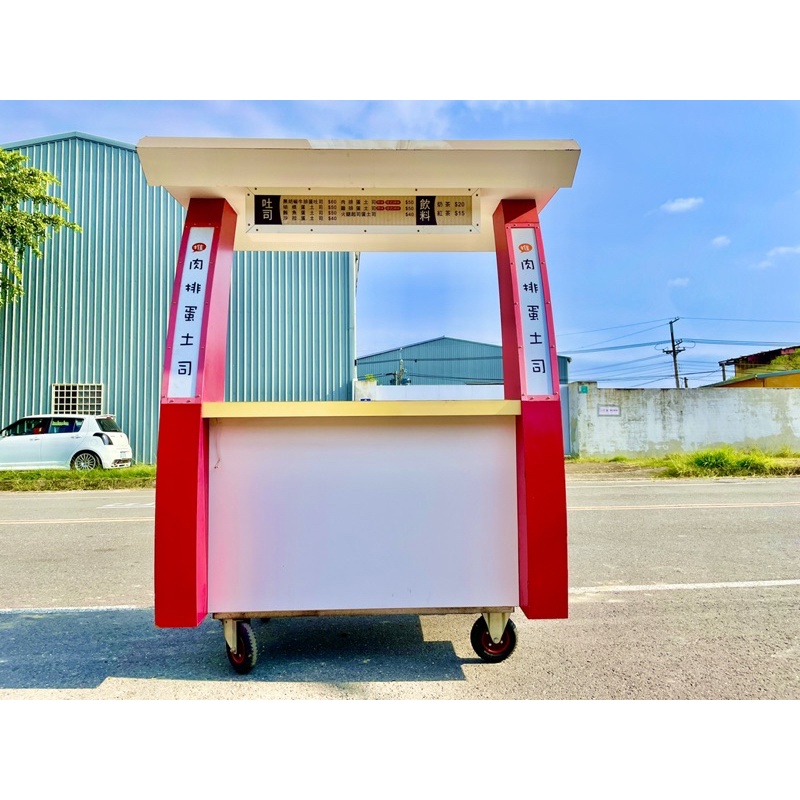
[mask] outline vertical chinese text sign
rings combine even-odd
[[[169,379],[168,398],[188,398],[196,396],[197,378],[201,335],[203,326],[204,306],[214,228],[210,227],[192,227],[189,232],[185,256],[182,268],[181,286],[175,323]]]
[[[525,380],[524,395],[553,395],[553,382],[547,320],[547,309],[542,281],[541,267],[534,229],[529,227],[511,229],[511,234],[516,274],[518,285],[525,363]]]

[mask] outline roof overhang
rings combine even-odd
[[[494,251],[492,215],[502,199],[533,199],[540,211],[560,188],[571,188],[581,150],[574,140],[510,141],[408,141],[187,138],[144,137],[136,147],[148,184],[165,188],[184,208],[192,198],[224,198],[237,213],[236,250],[390,251]],[[302,196],[463,195],[473,198],[473,215],[466,226],[454,233],[443,227],[417,230],[413,224],[403,229],[316,226],[258,226],[253,224],[252,198],[256,193],[285,196]]]

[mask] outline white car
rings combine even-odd
[[[0,470],[49,469],[72,469],[88,470],[100,467],[107,469],[129,467],[132,463],[132,451],[127,435],[121,431],[113,416],[55,415],[36,415],[22,418],[0,431]]]

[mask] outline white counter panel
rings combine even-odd
[[[210,424],[209,612],[214,613],[258,611],[518,606],[518,578],[515,431],[515,417],[483,417],[427,418],[392,418],[214,419]]]

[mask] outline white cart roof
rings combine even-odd
[[[410,141],[249,139],[144,137],[136,147],[148,184],[163,187],[186,208],[191,198],[225,198],[238,214],[236,244],[237,250],[401,251],[494,251],[492,215],[501,199],[534,199],[540,211],[560,188],[571,188],[581,149],[574,140],[510,141]],[[435,205],[435,222],[423,215]]]

